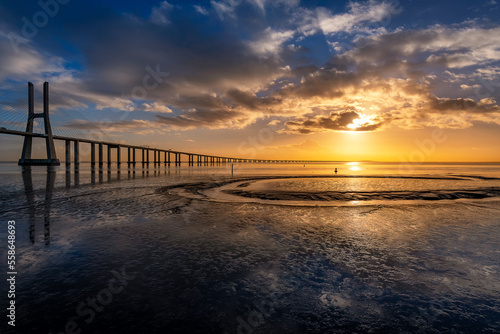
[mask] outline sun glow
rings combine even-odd
[[[354,171],[358,171],[362,169],[359,167],[359,163],[357,162],[350,162],[345,165],[350,166],[349,169],[349,170]]]
[[[373,124],[373,116],[363,114],[359,114],[359,118],[354,119],[351,124],[348,124],[347,127],[354,130],[361,127],[367,126]]]

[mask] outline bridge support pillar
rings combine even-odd
[[[101,143],[99,143],[98,152],[99,152],[98,155],[99,167],[102,172],[103,162],[103,144]]]
[[[127,163],[129,169],[131,165],[131,147],[128,147],[127,150]]]
[[[107,159],[108,169],[111,168],[111,149],[110,145],[107,145]]]
[[[91,168],[94,169],[95,167],[96,162],[95,159],[95,143],[91,143]]]
[[[70,144],[70,140],[65,140],[65,162],[66,166],[70,166],[71,165],[71,161]]]
[[[79,142],[80,141],[76,140],[74,142],[74,159],[75,169],[78,169],[79,161]]]
[[[117,167],[120,168],[121,162],[121,146],[119,145],[116,147],[117,151]]]

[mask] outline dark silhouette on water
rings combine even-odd
[[[334,171],[335,173],[336,175],[338,171],[336,167]]]

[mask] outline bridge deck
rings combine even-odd
[[[101,144],[113,148],[123,148],[142,149],[151,151],[166,152],[183,155],[206,157],[219,159],[229,159],[237,161],[253,162],[272,163],[286,162],[287,163],[323,163],[334,162],[332,161],[300,160],[284,160],[254,159],[238,158],[222,156],[217,156],[198,153],[180,151],[176,151],[168,149],[162,149],[136,145],[131,145],[127,144],[93,140],[87,139],[81,139],[62,136],[54,135],[52,139],[56,140],[69,141],[94,144]],[[45,138],[46,134],[30,133],[22,131],[9,130],[4,128],[0,128],[0,134],[5,134]]]

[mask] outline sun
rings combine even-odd
[[[359,167],[359,163],[357,162],[348,162],[350,163],[345,164],[349,166],[349,170],[354,171],[358,171],[362,169]]]
[[[363,114],[359,114],[359,118],[354,119],[351,124],[348,124],[347,127],[353,130],[372,124],[372,121],[373,117],[368,115]]]

